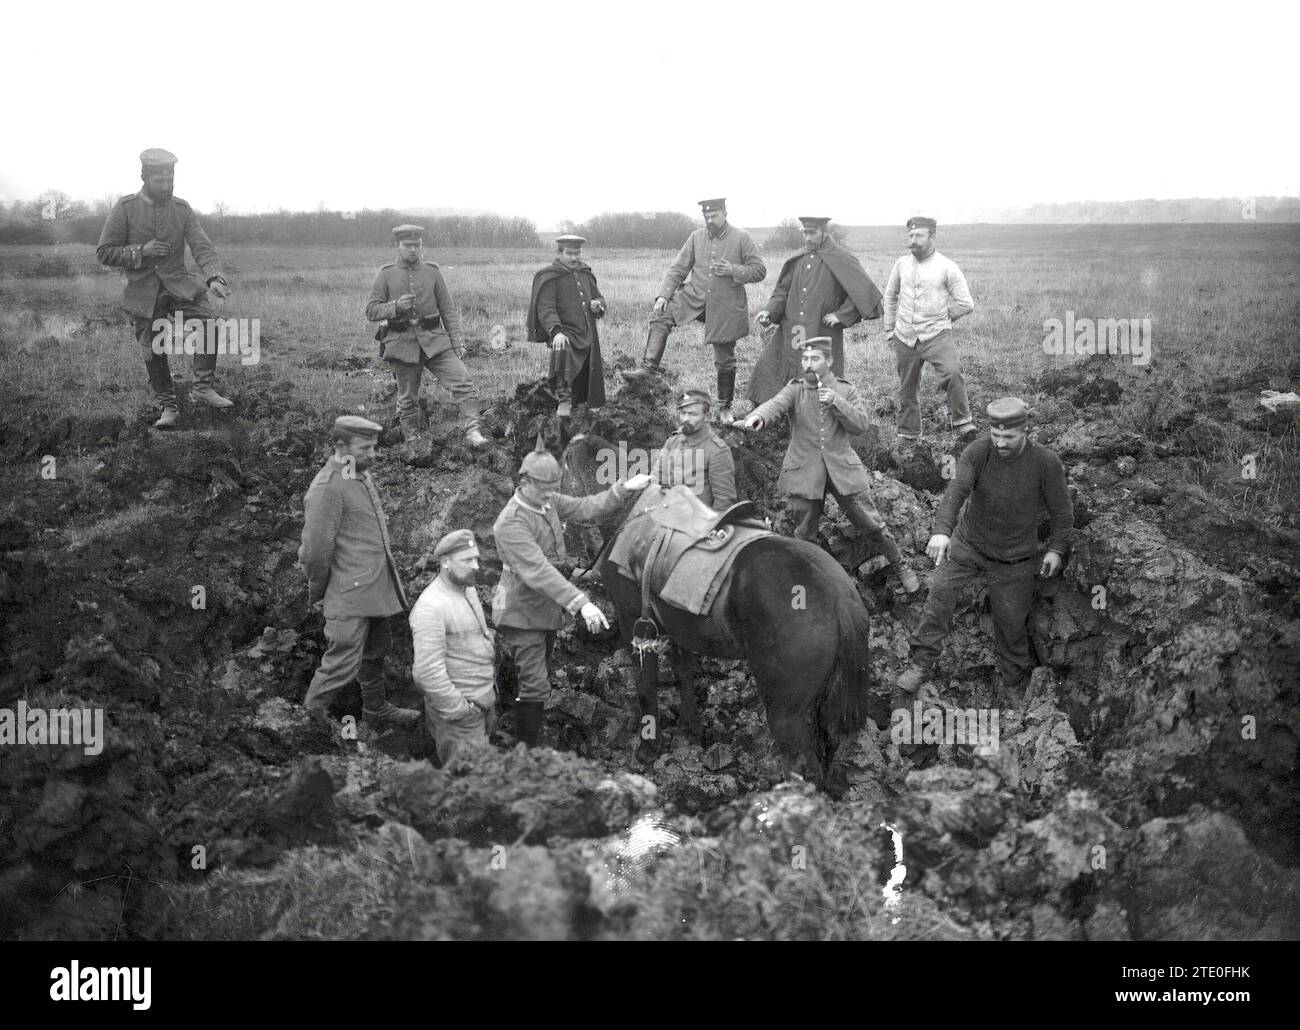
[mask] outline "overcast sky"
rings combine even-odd
[[[271,3],[119,4],[24,4],[5,10],[0,141],[0,199],[29,198],[51,187],[89,201],[138,189],[138,152],[155,145],[177,153],[176,193],[204,211],[223,200],[234,210],[447,207],[526,215],[543,227],[609,210],[693,210],[697,199],[724,195],[738,224],[766,225],[793,214],[825,214],[849,224],[892,224],[921,208],[952,221],[955,213],[1049,201],[1300,194],[1300,146],[1295,128],[1296,4],[1244,2],[1227,4],[895,2],[565,3],[347,3],[285,7]]]

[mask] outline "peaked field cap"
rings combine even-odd
[[[906,228],[910,229],[915,228],[926,228],[932,230],[937,230],[937,220],[929,216],[917,214],[909,218],[906,224]]]
[[[990,421],[991,426],[998,428],[1014,428],[1023,424],[1028,420],[1029,410],[1026,402],[1017,397],[1004,397],[989,403],[986,408]]]
[[[163,167],[176,165],[178,159],[172,152],[159,148],[150,148],[141,152],[140,157],[141,165],[149,167]]]
[[[580,247],[589,241],[585,238],[575,234],[565,234],[557,237],[555,242],[559,245],[566,245]]]
[[[392,229],[392,233],[396,241],[411,240],[422,240],[425,231],[422,226],[410,224],[398,225]]]
[[[378,437],[383,428],[380,424],[364,417],[352,415],[339,416],[334,422],[332,429],[334,434],[338,435]]]
[[[439,541],[434,549],[433,556],[436,559],[471,548],[477,547],[477,542],[472,531],[468,529],[458,529],[445,534]]]
[[[692,404],[701,403],[711,408],[712,399],[706,390],[698,389],[688,389],[678,396],[676,407],[679,410]]]
[[[709,213],[716,210],[725,210],[726,198],[714,198],[697,201],[699,205],[702,209],[703,213]]]
[[[829,216],[798,216],[798,219],[805,228],[825,228],[831,220]]]
[[[819,351],[827,355],[832,354],[832,338],[823,336],[811,338],[804,340],[801,349],[806,351],[810,349]]]

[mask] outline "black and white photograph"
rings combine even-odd
[[[837,3],[286,5],[127,6],[76,1],[7,10],[0,78],[0,940],[111,945],[98,952],[42,948],[32,996],[164,1012],[166,943],[278,941],[630,941],[1111,942],[1081,1007],[1247,1009],[1265,996],[1240,948],[1300,937],[1300,145],[1293,126],[1297,13],[1284,5]],[[867,960],[904,977],[910,953],[878,946]],[[997,969],[1014,961],[987,948],[943,959]]]

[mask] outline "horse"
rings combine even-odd
[[[840,743],[863,727],[867,714],[869,681],[869,614],[851,577],[830,555],[814,544],[770,533],[753,540],[738,552],[707,614],[698,615],[663,602],[652,590],[649,594],[660,633],[673,642],[669,657],[680,682],[679,726],[690,735],[699,736],[699,716],[694,684],[695,655],[745,659],[753,673],[783,768],[831,789],[831,766]],[[635,494],[621,508],[617,526],[594,563],[616,609],[621,644],[630,647],[643,608],[642,583],[628,577],[609,559],[618,538],[648,516]],[[653,736],[644,742],[651,755],[658,752],[658,666],[656,654],[644,655],[637,688],[643,725],[652,727]]]

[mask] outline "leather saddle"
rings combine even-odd
[[[646,511],[650,519],[660,526],[683,535],[691,545],[701,542],[725,526],[745,520],[756,521],[756,504],[752,501],[740,501],[720,513],[704,504],[696,495],[684,486],[678,486],[663,492],[661,501],[650,505]]]

